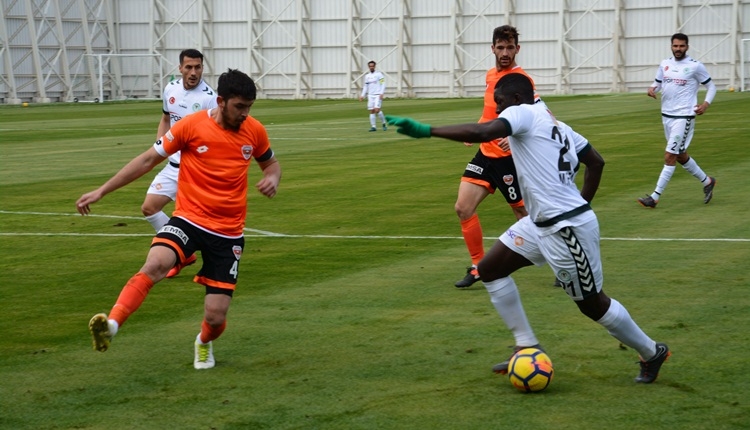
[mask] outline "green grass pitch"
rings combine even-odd
[[[477,149],[439,139],[412,140],[390,130],[370,133],[365,103],[342,100],[298,101],[258,100],[250,112],[266,125],[284,172],[279,194],[270,201],[251,188],[246,247],[226,332],[214,345],[217,367],[206,372],[192,369],[193,341],[201,323],[203,288],[191,281],[198,266],[187,267],[177,278],[160,282],[103,354],[92,349],[86,323],[95,312],[108,312],[125,281],[142,265],[154,230],[140,217],[140,204],[154,172],[94,205],[92,217],[79,217],[73,204],[80,195],[96,187],[154,141],[160,110],[160,102],[0,106],[0,429],[546,429],[745,429],[750,415],[748,261],[750,257],[750,157],[748,153],[750,94],[720,92],[707,114],[699,118],[690,154],[718,181],[713,202],[704,206],[701,184],[681,168],[676,171],[656,210],[641,208],[635,199],[652,191],[663,163],[664,141],[658,103],[643,94],[545,97],[552,111],[589,139],[607,161],[601,187],[593,205],[600,219],[606,292],[621,302],[650,336],[669,345],[674,353],[654,385],[635,384],[637,353],[621,347],[602,327],[583,316],[561,290],[552,287],[549,267],[523,269],[514,275],[531,322],[555,366],[555,379],[543,394],[520,394],[505,378],[491,373],[491,366],[508,356],[513,339],[492,307],[481,283],[463,291],[452,287],[470,264],[453,208],[461,173]],[[386,99],[383,110],[390,115],[406,115],[435,125],[476,121],[481,112],[481,99]],[[500,196],[490,196],[479,208],[487,247],[513,222],[512,213]],[[253,185],[260,175],[254,165],[249,180]]]

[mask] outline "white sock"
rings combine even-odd
[[[498,313],[514,336],[516,346],[533,346],[539,343],[529,323],[522,305],[518,289],[514,281],[511,277],[505,277],[496,280],[484,283],[487,290],[490,295],[491,301]]]
[[[686,163],[682,165],[683,168],[700,181],[701,181],[704,186],[710,184],[710,179],[698,165],[691,157]]]
[[[655,341],[648,337],[635,322],[624,307],[616,299],[611,299],[611,303],[610,307],[603,317],[597,322],[606,328],[610,334],[624,344],[636,350],[642,358],[647,360],[653,357],[656,353],[656,348]]]
[[[373,113],[371,113],[369,117],[371,126],[373,128],[377,127],[376,126],[376,115]]]
[[[660,196],[663,192],[670,180],[675,170],[675,166],[664,165],[657,182],[656,188],[654,192],[651,196],[653,199],[658,201]]]
[[[386,123],[386,121],[384,113],[381,110],[378,114],[379,117],[383,125],[387,124]]]
[[[117,333],[119,329],[119,325],[116,321],[112,319],[108,319],[108,329],[111,336],[114,337]]]
[[[169,221],[169,217],[162,211],[146,217],[145,218],[152,226],[157,232]]]

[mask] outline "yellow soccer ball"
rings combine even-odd
[[[509,363],[508,371],[509,379],[512,385],[522,392],[538,392],[547,388],[553,378],[554,370],[551,360],[545,352],[536,348],[526,348],[519,351],[512,356]]]

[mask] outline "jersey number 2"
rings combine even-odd
[[[569,151],[570,143],[567,137],[562,135],[557,126],[553,126],[552,130],[552,134],[551,138],[560,142],[563,146],[560,150],[560,154],[558,160],[558,167],[559,171],[564,172],[569,172],[571,169],[571,164],[564,159],[564,155]]]

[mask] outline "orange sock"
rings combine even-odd
[[[461,220],[461,227],[463,236],[467,247],[470,254],[473,265],[477,265],[484,255],[483,238],[482,228],[477,214],[475,214],[467,220]]]
[[[222,334],[226,327],[226,319],[219,327],[213,327],[209,325],[205,319],[204,319],[201,326],[200,339],[203,344],[207,343],[218,338]]]
[[[150,278],[142,272],[138,272],[130,278],[122,290],[108,317],[110,319],[114,319],[121,327],[130,315],[138,309],[145,299],[148,293],[154,284]]]

